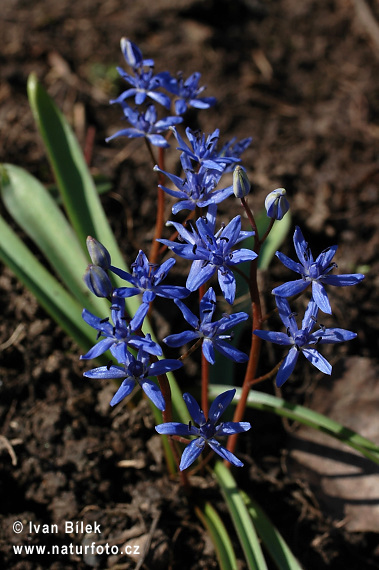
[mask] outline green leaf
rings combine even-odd
[[[352,430],[325,416],[319,413],[302,406],[290,403],[282,399],[262,392],[251,390],[248,397],[247,406],[256,409],[264,411],[269,411],[276,414],[298,422],[323,432],[341,441],[360,452],[361,454],[377,464],[379,464],[379,447],[375,444]],[[221,391],[225,391],[225,385],[212,385],[210,388],[210,398],[214,399]],[[237,402],[241,394],[241,389],[239,388],[233,401],[234,405]]]
[[[263,510],[254,500],[241,490],[240,493],[243,499],[256,528],[257,532],[261,539],[269,555],[279,570],[301,570],[301,566],[293,554],[282,536],[277,529],[272,523]]]
[[[237,570],[238,566],[232,543],[229,537],[229,535],[220,517],[217,512],[209,502],[207,502],[200,507],[196,505],[195,509],[196,513],[203,525],[207,530],[213,543],[221,570]]]
[[[84,349],[88,349],[93,343],[92,335],[88,327],[80,317],[81,311],[81,306],[43,266],[29,250],[2,217],[0,217],[0,258],[13,272],[24,285],[33,293],[44,308],[69,336],[75,340]]]
[[[3,201],[8,211],[14,219],[28,236],[33,240],[72,295],[74,295],[81,305],[95,311],[108,311],[108,304],[106,300],[97,298],[91,295],[84,283],[82,277],[87,263],[87,259],[71,227],[54,200],[38,180],[23,169],[17,166],[9,164],[0,165],[0,188]]]
[[[222,494],[227,505],[243,550],[249,570],[267,570],[267,566],[264,558],[254,525],[233,476],[228,468],[221,462],[217,460],[213,471],[220,487]]]

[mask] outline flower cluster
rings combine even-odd
[[[84,281],[94,295],[110,300],[110,317],[100,318],[84,309],[82,318],[97,331],[97,342],[81,359],[97,358],[109,350],[114,360],[86,372],[85,377],[93,379],[114,379],[122,382],[109,404],[118,404],[139,385],[158,409],[164,412],[170,400],[165,391],[160,389],[162,377],[182,366],[183,358],[200,346],[203,354],[202,364],[215,364],[217,352],[237,363],[244,363],[250,358],[232,343],[232,328],[250,318],[246,312],[217,313],[216,276],[221,294],[229,305],[233,305],[238,292],[235,271],[247,276],[237,265],[250,262],[249,290],[253,307],[260,303],[256,276],[257,258],[262,244],[276,221],[281,220],[289,208],[286,192],[282,187],[269,193],[265,202],[266,212],[271,221],[264,237],[260,238],[255,220],[246,200],[251,187],[246,170],[240,165],[241,155],[251,142],[251,137],[238,141],[234,139],[219,147],[219,128],[207,135],[187,127],[183,136],[177,128],[188,108],[207,109],[216,103],[215,97],[203,97],[204,87],[199,86],[200,75],[197,71],[184,80],[182,73],[174,77],[167,71],[155,74],[153,60],[144,58],[139,48],[129,40],[121,39],[121,49],[130,72],[117,69],[129,88],[110,103],[120,104],[129,126],[113,134],[107,140],[120,136],[145,138],[153,155],[150,144],[166,150],[171,135],[177,140],[182,176],[166,171],[162,163],[153,167],[159,174],[160,190],[177,200],[171,210],[174,216],[183,210],[191,212],[184,223],[171,220],[165,223],[177,232],[170,238],[157,237],[164,255],[169,251],[191,263],[184,286],[166,284],[166,279],[175,262],[173,257],[152,264],[145,253],[140,250],[129,272],[112,265],[111,257],[104,245],[89,236],[87,246],[92,262],[85,272]],[[279,252],[275,254],[285,266],[299,274],[301,279],[283,284],[273,290],[279,314],[286,329],[286,333],[254,329],[254,335],[290,348],[280,366],[276,381],[279,387],[289,378],[301,352],[316,368],[329,375],[332,367],[317,349],[318,345],[354,339],[355,333],[339,328],[315,327],[319,311],[332,313],[324,285],[346,286],[358,283],[364,276],[360,274],[331,275],[336,246],[323,251],[315,260],[298,226],[293,237],[298,263]],[[187,469],[200,455],[207,445],[220,456],[236,466],[244,465],[231,451],[220,444],[217,438],[241,433],[250,429],[250,423],[242,421],[217,422],[232,401],[236,390],[230,389],[217,396],[211,405],[208,418],[191,394],[182,395],[196,425],[167,421],[156,426],[156,432],[181,439],[191,437],[181,459],[179,470]],[[164,359],[159,344],[144,332],[144,321],[157,295],[176,304],[190,329],[168,335],[162,340],[167,346],[175,348],[192,343],[190,350],[178,359]],[[251,231],[243,230],[241,216],[237,215],[227,223],[216,223],[219,204],[233,194],[241,201],[251,225]],[[312,294],[300,328],[286,298],[302,293],[308,286],[312,286]],[[195,314],[183,300],[199,290],[199,317]],[[140,306],[133,316],[126,312],[126,299],[140,295]],[[224,186],[222,182],[223,174],[233,171],[233,185]],[[111,273],[125,281],[125,286],[114,288]],[[245,247],[247,238],[253,238],[255,248]],[[206,413],[207,402],[202,390],[202,405]],[[135,109],[126,103],[130,99],[134,99]],[[164,111],[159,118],[156,104]]]
[[[300,262],[295,262],[277,250],[276,255],[285,266],[300,274],[302,279],[286,283],[273,289],[278,310],[281,319],[286,328],[286,333],[259,330],[255,330],[254,334],[265,340],[278,344],[292,347],[280,366],[276,379],[276,383],[278,387],[282,386],[292,373],[299,356],[300,352],[317,368],[325,374],[331,374],[332,368],[328,361],[314,347],[319,344],[333,344],[352,339],[356,337],[356,333],[338,328],[332,328],[326,329],[322,324],[316,332],[312,332],[317,320],[319,310],[328,314],[332,313],[330,303],[324,285],[346,286],[355,285],[365,278],[363,274],[329,275],[336,266],[332,261],[338,246],[333,246],[325,250],[314,260],[312,253],[299,227],[296,227],[293,238],[295,249]],[[301,330],[296,324],[295,315],[291,310],[286,298],[301,293],[311,284],[312,294],[302,322]]]

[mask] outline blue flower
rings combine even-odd
[[[225,410],[231,402],[235,394],[236,390],[232,389],[217,396],[210,407],[208,420],[206,420],[203,412],[200,408],[195,399],[188,393],[183,394],[183,398],[187,406],[189,412],[194,421],[199,427],[193,426],[191,421],[187,424],[172,422],[157,425],[155,429],[159,434],[174,435],[185,437],[194,436],[197,438],[190,442],[183,453],[179,467],[181,471],[187,469],[199,456],[204,449],[206,444],[221,457],[236,466],[242,467],[243,463],[232,453],[222,446],[215,438],[221,436],[227,436],[248,431],[251,427],[250,422],[223,422],[216,426],[216,424]]]
[[[161,348],[153,341],[149,335],[143,338],[134,334],[134,330],[127,323],[125,315],[125,300],[114,296],[111,308],[111,313],[113,325],[109,322],[109,318],[102,319],[92,314],[88,310],[84,309],[82,313],[82,317],[85,322],[98,331],[98,336],[99,342],[92,347],[86,354],[81,356],[80,359],[91,359],[99,356],[109,350],[119,363],[123,363],[128,362],[128,356],[127,345],[137,349],[142,348],[147,352],[158,356],[162,354]]]
[[[210,170],[202,165],[197,172],[193,170],[190,159],[186,154],[182,153],[181,158],[182,167],[186,177],[183,179],[173,174],[164,171],[155,166],[154,170],[164,173],[179,190],[173,190],[164,186],[160,185],[160,188],[170,195],[180,200],[179,202],[172,207],[172,213],[176,214],[183,209],[194,210],[196,206],[201,207],[206,207],[212,203],[217,204],[231,195],[233,191],[233,185],[223,189],[215,190],[215,189],[222,175],[222,172]]]
[[[133,318],[130,324],[133,330],[138,330],[141,326],[144,319],[148,311],[150,303],[158,296],[173,299],[180,299],[188,296],[190,292],[185,287],[165,285],[160,284],[166,277],[168,272],[175,263],[175,258],[168,259],[161,266],[150,264],[144,252],[140,250],[135,261],[131,266],[132,270],[132,275],[124,271],[113,267],[112,271],[132,285],[132,287],[121,287],[115,290],[115,296],[122,298],[127,298],[138,294],[142,294],[142,303]]]
[[[233,246],[248,237],[253,236],[254,232],[241,231],[241,221],[240,216],[234,217],[228,225],[223,227],[214,235],[215,227],[215,214],[216,206],[211,205],[205,218],[201,217],[196,222],[196,226],[188,230],[181,224],[174,222],[167,222],[167,225],[173,225],[184,243],[179,243],[164,239],[157,240],[164,244],[176,254],[182,257],[193,261],[185,286],[191,291],[195,291],[217,272],[220,286],[227,303],[233,304],[236,291],[236,282],[231,268],[237,264],[255,259],[257,255],[254,251],[244,248],[231,251]]]
[[[300,263],[294,261],[283,254],[277,251],[276,255],[285,266],[301,275],[301,279],[288,282],[273,289],[272,293],[277,296],[288,297],[299,294],[308,287],[312,283],[312,295],[319,308],[325,313],[331,314],[331,308],[324,285],[343,286],[353,286],[365,278],[363,274],[354,274],[332,275],[329,274],[336,265],[332,260],[337,250],[337,245],[324,249],[314,262],[314,260],[308,244],[305,240],[299,227],[296,227],[293,238],[295,249]]]
[[[253,331],[254,334],[262,339],[278,344],[291,347],[287,355],[284,359],[279,369],[276,379],[276,384],[278,387],[282,386],[292,373],[300,353],[301,353],[317,368],[324,373],[330,375],[332,371],[332,367],[328,361],[316,350],[315,346],[319,344],[333,344],[353,339],[357,336],[356,333],[343,329],[337,328],[331,328],[327,329],[321,325],[317,331],[311,332],[317,320],[318,306],[312,297],[303,318],[301,329],[298,329],[294,314],[291,310],[287,300],[285,298],[276,296],[276,301],[280,317],[287,329],[287,333],[258,330]]]
[[[217,145],[219,138],[219,129],[215,129],[212,134],[205,137],[205,135],[198,131],[193,131],[189,128],[186,128],[186,133],[190,146],[186,143],[177,130],[173,126],[172,130],[179,144],[176,150],[180,150],[186,154],[190,159],[206,168],[222,172],[224,172],[227,166],[239,162],[234,156],[230,157],[223,153],[222,156],[217,152]]]
[[[164,132],[171,126],[179,123],[183,120],[182,117],[169,116],[157,121],[157,113],[154,105],[150,105],[145,112],[138,112],[132,109],[125,103],[121,103],[124,114],[127,119],[132,126],[117,132],[106,139],[106,143],[119,136],[125,136],[129,138],[137,138],[144,137],[148,139],[153,145],[164,148],[168,148],[170,146],[164,137],[160,133]]]
[[[165,402],[162,394],[158,386],[151,378],[180,368],[182,364],[179,360],[165,359],[150,363],[150,355],[143,348],[139,348],[137,357],[128,352],[126,354],[126,361],[123,366],[109,365],[111,366],[102,366],[83,373],[85,377],[93,379],[113,379],[124,380],[109,404],[113,406],[117,404],[131,393],[136,384],[140,385],[143,390],[156,407],[162,411],[165,411]]]
[[[183,115],[187,110],[188,106],[200,109],[206,109],[212,106],[216,103],[216,98],[212,97],[198,97],[204,91],[205,87],[199,87],[199,82],[201,75],[199,72],[194,72],[188,79],[184,80],[180,73],[178,78],[169,77],[163,82],[163,86],[171,93],[177,96],[177,100],[174,101],[176,115]]]
[[[265,200],[265,207],[267,212],[267,216],[276,220],[281,220],[288,210],[290,206],[286,197],[286,190],[283,188],[278,188],[268,194]]]
[[[110,101],[111,104],[124,102],[128,98],[134,96],[135,104],[140,106],[148,97],[168,109],[170,108],[171,102],[170,98],[163,93],[157,91],[162,85],[163,81],[170,75],[166,72],[154,75],[154,60],[144,60],[141,52],[137,46],[125,38],[121,38],[121,47],[125,60],[133,69],[134,75],[129,74],[122,69],[118,67],[117,70],[120,75],[131,87],[125,91],[116,99]]]
[[[248,319],[248,314],[241,312],[230,315],[225,315],[218,321],[212,322],[212,318],[216,307],[216,295],[211,287],[205,294],[200,302],[200,319],[195,316],[181,301],[175,301],[182,312],[184,319],[196,330],[190,331],[188,330],[178,334],[172,334],[162,340],[170,347],[177,347],[182,346],[188,342],[201,338],[203,339],[202,350],[205,357],[210,364],[215,364],[215,349],[228,358],[236,362],[244,362],[248,360],[248,356],[225,341],[232,339],[231,335],[226,335],[225,332],[241,322]]]
[[[236,137],[234,137],[229,141],[222,147],[220,151],[217,151],[217,147],[215,150],[215,155],[216,153],[221,160],[223,156],[227,156],[230,160],[230,161],[223,172],[228,172],[233,170],[235,166],[240,160],[241,155],[245,151],[252,141],[252,137],[248,137],[237,141]]]

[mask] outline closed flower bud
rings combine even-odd
[[[283,188],[278,188],[267,195],[265,202],[265,207],[267,212],[267,216],[280,221],[289,209],[289,203],[286,197],[286,190]]]
[[[103,297],[107,298],[111,295],[112,291],[112,284],[105,270],[97,265],[89,265],[86,270],[83,279],[86,285],[91,292],[98,297]]]
[[[109,268],[111,264],[111,258],[109,253],[107,249],[98,241],[94,238],[88,235],[86,242],[87,248],[93,264],[98,266],[105,270]]]
[[[233,191],[235,196],[240,199],[248,195],[251,187],[249,179],[245,169],[241,165],[237,165],[234,170],[233,175]]]

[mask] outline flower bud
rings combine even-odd
[[[251,187],[249,179],[245,169],[241,165],[237,165],[234,170],[233,175],[233,191],[235,196],[240,199],[248,195]]]
[[[280,221],[290,208],[289,203],[286,197],[286,190],[283,188],[278,188],[267,195],[265,202],[265,207],[267,212],[267,216]]]
[[[111,282],[105,270],[97,265],[88,265],[88,266],[83,277],[83,279],[86,285],[91,292],[98,297],[103,297],[107,298],[111,295],[113,287]]]
[[[98,241],[94,238],[88,235],[86,242],[87,248],[93,264],[98,266],[105,270],[109,268],[111,264],[111,258],[109,253],[107,249]]]

